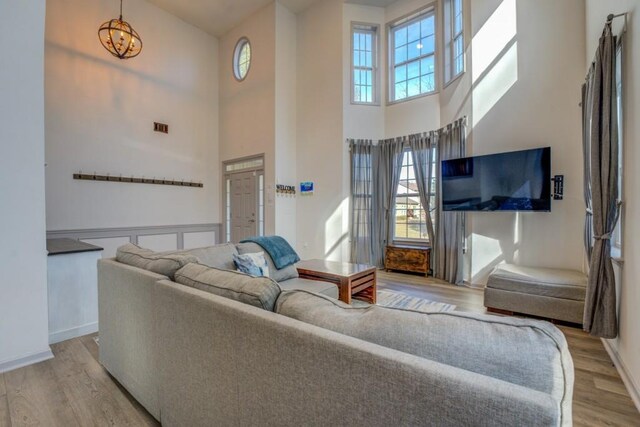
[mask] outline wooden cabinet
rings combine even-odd
[[[429,272],[430,258],[430,247],[425,247],[402,245],[390,245],[386,247],[385,262],[385,270],[395,270],[426,274],[427,275]]]

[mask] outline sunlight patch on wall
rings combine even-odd
[[[519,246],[521,237],[521,229],[522,225],[521,214],[520,212],[516,212],[515,214],[514,231],[514,244],[516,247]]]
[[[517,34],[517,25],[516,0],[503,0],[502,2],[472,39],[472,43],[473,47],[472,52],[472,80],[475,84],[485,72],[489,69],[491,65]]]
[[[330,216],[325,223],[325,259],[342,261],[344,256],[343,251],[343,245],[348,236],[349,224],[349,198],[342,199],[342,201]]]
[[[492,268],[503,261],[503,254],[499,240],[475,233],[472,235],[473,249],[473,255],[474,259],[472,263],[472,269],[471,274],[473,279],[486,272],[484,270],[488,267]]]
[[[475,127],[483,118],[497,103],[518,80],[518,45],[516,41],[486,75],[478,82],[473,91],[473,126]]]

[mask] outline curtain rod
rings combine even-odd
[[[624,17],[624,23],[621,32],[617,37],[616,47],[616,51],[621,48],[622,44],[622,35],[626,34],[627,26],[627,18],[628,12],[624,12],[619,14],[609,14],[606,21],[605,25],[608,25],[612,23],[613,19],[621,17]],[[585,80],[587,80],[589,76],[590,71],[588,71]],[[578,107],[582,107],[582,102],[578,102]],[[591,68],[595,62],[595,60],[591,64]]]
[[[625,23],[628,12],[623,12],[625,13],[615,14],[609,14],[607,17],[607,22],[609,23],[613,21],[613,19],[620,17],[625,17]]]
[[[425,136],[432,133],[437,133],[449,130],[457,126],[463,125],[467,125],[467,116],[463,116],[444,126],[438,129],[434,130],[405,135],[397,137],[378,139],[377,140],[369,138],[346,138],[345,142],[349,144],[351,140],[357,141],[359,140],[370,141],[376,145],[383,142],[390,140],[400,140],[410,138],[408,137],[416,135],[421,136]]]
[[[623,27],[621,31],[621,34],[625,33],[627,29],[627,18],[628,12],[622,12],[624,13],[616,14],[608,14],[606,24],[611,24],[614,18],[624,17],[624,22]]]

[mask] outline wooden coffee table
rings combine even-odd
[[[356,264],[334,261],[329,261],[317,259],[300,261],[296,266],[299,274],[301,278],[329,282],[336,284],[339,288],[339,299],[344,302],[350,304],[353,296],[357,296],[357,299],[362,299],[374,304],[376,303],[377,286],[376,273],[376,267],[362,264]]]

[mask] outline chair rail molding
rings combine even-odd
[[[68,238],[78,240],[119,238],[129,238],[130,243],[137,244],[140,236],[177,235],[177,250],[184,249],[184,238],[185,234],[194,233],[202,233],[213,232],[215,236],[215,244],[221,243],[221,235],[222,223],[210,223],[208,224],[197,224],[154,226],[125,227],[109,228],[82,229],[68,230],[51,230],[47,231],[47,239],[58,238]]]

